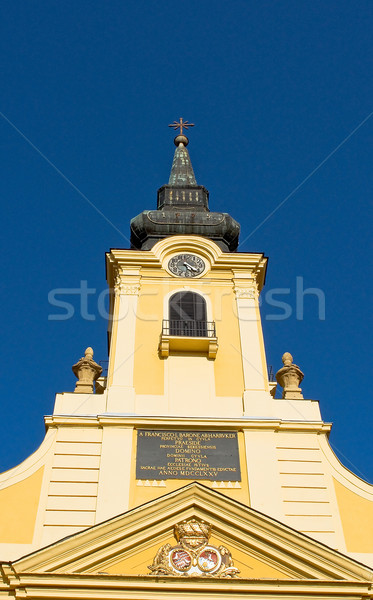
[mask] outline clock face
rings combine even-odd
[[[198,256],[191,254],[180,254],[173,257],[169,260],[168,267],[171,272],[175,275],[182,277],[194,277],[202,273],[205,268],[205,264],[203,260]]]

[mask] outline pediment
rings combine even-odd
[[[14,573],[58,574],[107,577],[112,576],[135,576],[158,577],[148,569],[158,551],[168,544],[172,547],[177,543],[174,536],[176,525],[191,519],[202,521],[211,527],[209,543],[212,547],[226,549],[231,556],[239,578],[247,580],[313,580],[346,580],[358,582],[373,581],[373,571],[357,562],[267,516],[198,483],[192,483],[178,490],[48,546],[16,561],[11,565]]]

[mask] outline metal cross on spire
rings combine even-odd
[[[183,118],[180,118],[179,121],[175,121],[171,124],[167,125],[170,127],[176,130],[179,128],[180,130],[180,135],[183,135],[183,129],[187,129],[186,130],[191,127],[196,126],[192,123],[187,122],[189,121],[184,121]]]

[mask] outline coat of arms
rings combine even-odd
[[[239,570],[233,566],[233,559],[228,549],[223,546],[216,547],[208,543],[212,526],[202,520],[192,519],[177,524],[174,529],[174,535],[177,541],[177,545],[166,544],[159,549],[153,561],[152,565],[148,567],[154,575],[184,576],[231,577],[237,576]]]

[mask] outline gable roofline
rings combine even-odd
[[[275,561],[302,578],[361,581],[373,581],[373,570],[366,566],[266,515],[198,482],[193,482],[167,494],[38,550],[9,564],[16,573],[33,572],[51,573],[88,572],[104,561],[116,555],[124,554],[130,549],[170,535],[176,522],[193,516],[209,521],[217,533],[229,543],[240,544],[257,555],[266,556],[269,561]]]

